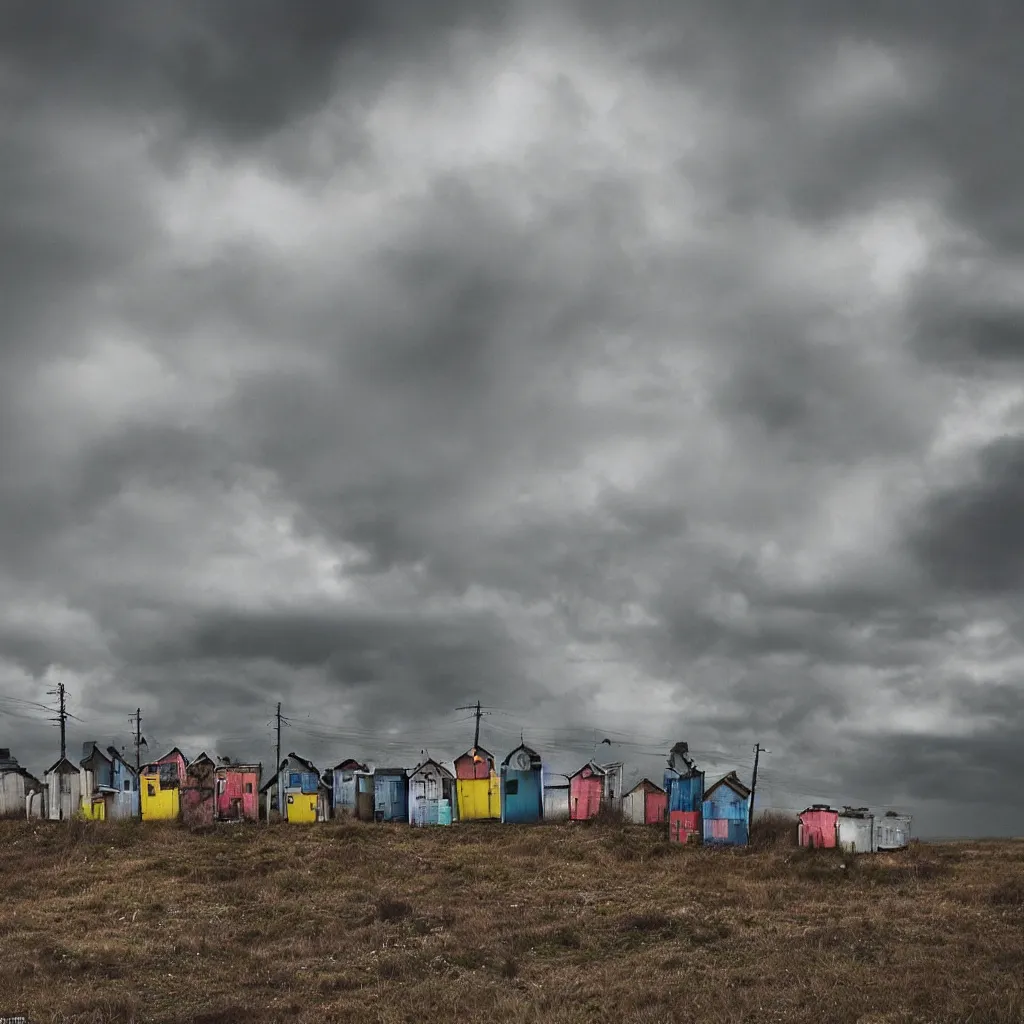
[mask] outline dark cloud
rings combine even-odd
[[[1022,726],[1012,679],[1022,635],[1013,595],[1020,580],[1017,297],[1022,143],[1013,111],[1022,81],[1010,7],[863,3],[632,5],[395,3],[337,5],[114,3],[46,12],[15,2],[0,13],[0,75],[14,111],[1,125],[0,273],[7,286],[0,312],[0,677],[10,697],[37,701],[61,677],[89,739],[126,735],[128,714],[141,705],[151,748],[214,749],[269,761],[277,700],[287,716],[285,744],[325,765],[348,755],[399,762],[460,753],[473,735],[463,704],[485,702],[484,742],[502,754],[526,735],[559,773],[600,752],[656,777],[670,742],[686,738],[709,774],[750,770],[753,743],[769,746],[764,798],[786,807],[812,798],[921,805],[924,831],[1009,828],[1003,807],[1020,762],[1009,737]],[[33,714],[15,720],[24,763],[51,757],[54,730]]]
[[[507,5],[446,2],[429,10],[407,0],[363,1],[337,6],[305,4],[283,6],[263,0],[217,4],[157,2],[143,6],[110,0],[87,11],[68,3],[44,16],[36,5],[22,1],[6,5],[0,20],[9,72],[41,85],[58,104],[67,96],[133,117],[164,122],[164,128],[187,139],[207,137],[220,144],[255,143],[329,104],[337,81],[356,74],[381,79],[407,67],[436,58],[445,33],[456,27],[488,29],[498,26],[511,9]]]
[[[1019,437],[1005,437],[993,442],[980,453],[976,476],[964,484],[935,494],[927,502],[918,527],[910,538],[913,549],[937,585],[957,591],[981,594],[1001,594],[1015,591],[1024,581],[1024,532],[1017,512],[1024,502],[1024,441]]]

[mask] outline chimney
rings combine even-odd
[[[10,760],[10,748],[0,748],[0,760]]]

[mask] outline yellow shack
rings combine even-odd
[[[174,820],[178,818],[181,810],[180,795],[182,785],[185,779],[187,760],[184,754],[176,747],[158,761],[149,763],[140,769],[139,782],[141,814],[142,820]]]
[[[456,795],[458,816],[459,820],[471,820],[500,819],[500,781],[495,769],[494,756],[481,747],[475,746],[454,761],[456,780]]]

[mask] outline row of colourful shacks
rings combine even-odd
[[[46,770],[42,784],[19,766],[5,749],[0,751],[0,814],[65,820],[78,815],[97,820],[140,817],[144,820],[183,820],[191,825],[279,817],[294,824],[347,816],[367,821],[404,822],[419,826],[448,825],[455,821],[498,820],[508,823],[594,819],[609,809],[638,824],[670,823],[670,839],[680,843],[700,834],[706,843],[745,844],[749,791],[732,772],[704,792],[704,773],[670,769],[661,787],[646,778],[623,794],[623,763],[600,764],[592,759],[560,783],[547,779],[540,755],[522,742],[497,766],[493,754],[477,745],[453,761],[454,772],[430,757],[412,769],[381,767],[373,769],[354,759],[346,759],[325,773],[301,756],[290,752],[273,775],[264,782],[261,764],[220,763],[204,752],[191,761],[178,747],[135,771],[116,748],[89,741],[77,766],[64,756]]]
[[[0,817],[23,817],[64,821],[78,816],[93,820],[143,819],[154,820],[183,818],[193,824],[257,819],[258,813],[258,791],[262,765],[215,761],[205,753],[189,762],[177,747],[161,759],[134,769],[115,746],[102,747],[92,740],[83,745],[83,755],[77,765],[64,755],[44,772],[42,782],[21,766],[7,748],[0,748]]]
[[[89,741],[77,766],[65,756],[45,771],[43,783],[19,766],[8,750],[0,748],[0,815],[66,820],[79,815],[91,819],[183,820],[191,826],[279,817],[291,823],[313,823],[346,816],[365,821],[406,822],[414,826],[449,825],[455,821],[498,820],[508,823],[594,819],[609,809],[638,824],[668,824],[669,841],[684,844],[698,838],[707,846],[741,846],[747,844],[753,792],[732,771],[709,786],[680,743],[671,751],[661,787],[645,778],[623,795],[623,764],[600,764],[591,760],[559,784],[548,781],[540,755],[523,743],[496,766],[494,756],[478,745],[454,760],[454,772],[429,757],[411,771],[398,767],[372,768],[350,757],[324,773],[308,760],[290,752],[270,779],[262,780],[262,765],[216,760],[204,752],[190,761],[178,747],[135,771],[116,748]],[[909,842],[911,817],[892,813],[877,817],[864,808],[846,808],[840,813],[824,805],[812,805],[799,815],[798,841],[801,845],[864,852],[901,848]]]

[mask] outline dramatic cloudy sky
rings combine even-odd
[[[685,738],[709,773],[750,769],[753,743],[764,743],[762,799],[783,808],[823,799],[911,809],[922,834],[1022,832],[1024,693],[1024,150],[1019,30],[1011,4],[813,0],[587,3],[405,2],[10,3],[0,16],[0,728],[19,759],[38,772],[57,756],[57,732],[37,707],[59,679],[69,688],[71,753],[87,738],[128,743],[130,713],[140,705],[152,756],[174,745],[272,761],[269,722],[279,699],[289,720],[283,744],[325,766],[349,755],[413,765],[421,749],[448,758],[470,745],[473,724],[457,706],[484,702],[483,743],[502,756],[525,734],[556,771],[571,771],[595,752],[658,778],[668,743]]]

